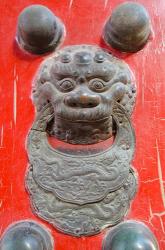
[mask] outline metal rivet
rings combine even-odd
[[[22,221],[16,223],[9,227],[3,235],[0,242],[0,249],[3,250],[52,250],[54,249],[51,237],[48,231],[45,230],[42,226],[35,222],[29,221]]]
[[[132,88],[132,93],[136,93],[136,87],[134,85]]]
[[[149,37],[151,31],[150,24],[150,20],[149,15],[146,9],[141,5],[137,3],[133,2],[128,2],[121,4],[113,11],[111,16],[105,25],[103,37],[106,43],[110,45],[114,48],[125,52],[135,52],[143,48],[147,41]]]
[[[117,250],[121,249],[134,250],[159,250],[158,244],[154,235],[153,234],[145,224],[135,221],[127,221],[129,222],[124,222],[120,224],[110,231],[105,238],[103,244],[102,250]]]
[[[42,54],[47,52],[52,51],[57,47],[61,40],[63,33],[64,30],[63,25],[59,19],[46,7],[42,5],[31,5],[23,10],[20,14],[18,18],[17,33],[16,39],[21,47],[29,52],[36,54]]]
[[[87,65],[91,63],[92,61],[92,55],[89,53],[85,51],[80,51],[82,52],[77,52],[75,55],[75,60],[76,64],[81,65]]]
[[[103,54],[104,53],[96,53],[94,60],[98,63],[100,63],[104,62],[105,58]]]
[[[61,55],[61,62],[65,63],[69,63],[71,61],[71,57],[69,53],[68,53]]]

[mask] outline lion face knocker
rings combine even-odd
[[[129,117],[132,111],[135,100],[136,90],[135,86],[132,82],[131,74],[127,65],[123,62],[109,54],[100,48],[93,46],[83,45],[66,47],[45,61],[42,65],[35,80],[35,84],[33,88],[33,99],[37,110],[36,119],[29,133],[27,147],[30,163],[30,167],[27,174],[26,184],[31,197],[35,213],[39,216],[53,224],[55,227],[64,232],[75,236],[96,234],[103,228],[114,225],[122,219],[128,210],[130,202],[134,196],[137,184],[134,170],[129,166],[133,156],[135,143],[134,134]],[[101,152],[90,155],[81,155],[65,153],[54,149],[48,142],[48,136],[52,136],[60,140],[70,144],[96,144],[109,138],[114,136],[114,144]]]
[[[121,103],[125,108],[127,113],[131,114],[135,98],[135,87],[131,83],[130,72],[127,66],[122,62],[98,48],[90,46],[74,46],[65,49],[55,56],[47,60],[43,65],[37,79],[36,92],[34,95],[34,100],[38,110],[42,109],[45,103],[49,102],[52,104],[54,111],[54,124],[51,132],[58,138],[72,144],[92,144],[108,138],[112,136],[112,115],[114,103],[117,102]]]

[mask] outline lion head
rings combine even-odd
[[[42,108],[48,103],[52,105],[54,112],[54,118],[51,129],[53,135],[61,140],[74,144],[92,144],[107,139],[113,135],[113,106],[116,101],[123,106],[126,113],[130,115],[134,106],[136,90],[132,79],[132,75],[127,64],[98,47],[87,45],[82,45],[80,46],[72,46],[64,48],[54,55],[44,61],[35,79],[33,91],[33,99],[37,109],[37,112],[42,112]]]

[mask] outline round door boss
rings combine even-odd
[[[112,46],[114,48],[124,52],[136,52],[144,47],[148,40],[151,32],[150,22],[150,18],[148,13],[147,11],[141,4],[133,2],[127,2],[119,5],[113,10],[112,14],[109,19],[108,19],[104,28],[103,34],[103,38],[107,44]]]
[[[22,10],[18,18],[17,31],[16,39],[20,47],[27,51],[31,53],[37,54],[41,54],[52,51],[58,46],[61,41],[62,38],[64,33],[64,26],[59,18],[55,16],[53,12],[46,7],[42,5],[31,5]]]
[[[120,224],[110,231],[109,232],[105,238],[103,242],[102,250],[159,250],[159,247],[157,241],[155,237],[148,227],[144,224],[140,222],[136,221],[128,221]]]
[[[0,249],[3,250],[53,250],[53,241],[50,234],[44,227],[37,223],[33,221],[21,221],[14,224],[13,224],[5,231],[0,241]]]

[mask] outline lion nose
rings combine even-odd
[[[81,108],[92,108],[98,106],[100,103],[100,97],[97,95],[93,95],[85,93],[77,94],[79,93],[76,93],[72,94],[74,93],[71,94],[66,96],[64,100],[64,101],[67,106]]]

